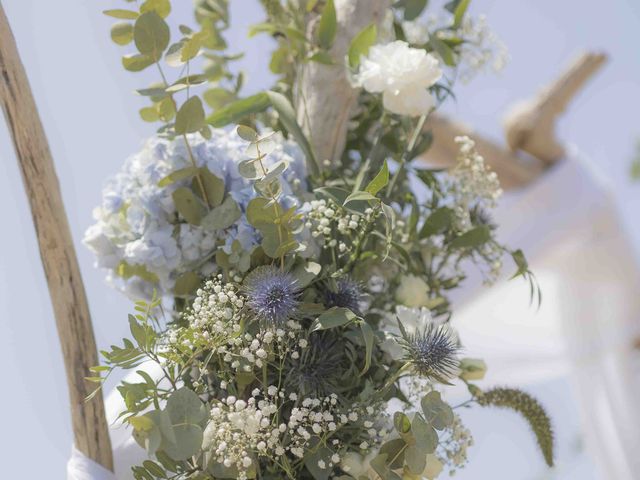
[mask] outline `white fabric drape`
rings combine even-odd
[[[467,351],[486,359],[489,368],[491,383],[527,384],[568,375],[572,381],[582,421],[582,435],[590,455],[599,469],[599,478],[621,480],[640,479],[640,457],[636,454],[640,441],[640,367],[640,352],[634,345],[640,338],[640,267],[622,225],[609,187],[582,157],[574,154],[549,172],[535,184],[503,203],[496,219],[507,245],[522,247],[543,288],[543,300],[540,311],[528,307],[528,293],[519,281],[501,282],[489,291],[478,294],[461,309],[454,320]]]
[[[490,366],[492,384],[503,382],[517,385],[568,374],[572,377],[581,413],[583,437],[602,477],[620,480],[640,479],[640,456],[635,452],[640,440],[640,369],[633,370],[639,354],[634,349],[634,339],[640,338],[640,270],[631,246],[624,233],[610,191],[586,161],[573,154],[527,189],[505,200],[496,217],[506,244],[523,248],[534,271],[544,286],[543,307],[538,311],[528,307],[528,293],[520,281],[500,282],[491,289],[467,291],[464,306],[456,315],[454,324],[459,330],[467,351],[484,358]],[[94,480],[131,479],[130,466],[141,463],[145,454],[130,437],[129,430],[116,426],[112,431],[117,477],[110,476],[74,451],[69,467],[69,480]],[[122,404],[116,391],[107,400],[108,418],[115,418]]]

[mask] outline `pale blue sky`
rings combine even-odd
[[[91,209],[99,202],[101,185],[153,130],[136,117],[140,102],[131,92],[149,82],[144,76],[124,72],[119,63],[119,49],[108,40],[110,22],[99,11],[122,4],[115,0],[3,0],[3,4],[13,28],[50,141],[91,306],[98,343],[102,348],[126,335],[126,315],[130,307],[128,300],[103,285],[103,274],[92,267],[93,258],[79,242],[91,219]],[[458,90],[458,103],[447,108],[456,117],[500,141],[500,116],[512,101],[530,96],[581,49],[601,49],[611,54],[611,62],[580,96],[560,124],[561,135],[594,160],[615,185],[616,196],[636,242],[640,246],[640,224],[637,213],[640,206],[640,184],[631,185],[628,179],[628,165],[635,139],[640,132],[637,114],[640,103],[640,58],[637,50],[640,38],[640,2],[632,0],[564,0],[474,0],[473,12],[487,12],[490,23],[508,46],[513,60],[500,77],[487,75]],[[4,226],[0,249],[0,358],[4,386],[0,395],[0,413],[4,416],[0,438],[3,478],[63,478],[71,441],[64,373],[51,310],[32,225],[11,144],[4,123],[0,121],[0,165],[0,205],[4,205]],[[516,417],[493,415],[491,428],[476,416],[469,421],[480,431],[471,466],[460,478],[535,479],[543,470],[525,428],[509,429]],[[248,91],[268,86],[266,50],[270,42],[246,39],[246,26],[262,18],[255,0],[232,0],[236,24],[228,37],[234,51],[249,50],[241,66],[249,75]],[[571,393],[566,382],[559,379],[531,387],[554,409],[560,424],[561,453],[570,469],[556,478],[595,478],[587,462],[571,467],[572,424],[577,414],[561,400]],[[191,1],[174,0],[175,9],[188,22]],[[503,432],[508,431],[516,435],[515,446]],[[506,462],[499,472],[494,467],[501,460]]]

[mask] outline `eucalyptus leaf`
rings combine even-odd
[[[197,167],[190,166],[174,171],[159,181],[158,184],[159,187],[165,187],[170,185],[178,181],[193,177],[195,175],[199,172]]]
[[[205,229],[213,231],[227,228],[234,224],[242,215],[240,208],[229,194],[220,205],[212,209],[205,216],[202,220],[200,225]]]
[[[205,191],[208,202],[211,207],[216,207],[222,203],[225,192],[225,186],[224,181],[215,175],[206,167],[201,167],[199,170],[199,176]],[[199,189],[199,182],[198,184],[197,183]]]
[[[453,411],[449,405],[441,399],[440,392],[432,391],[422,398],[421,403],[422,408],[426,421],[438,430],[442,430],[452,424],[454,419]]]
[[[202,280],[198,274],[194,272],[186,272],[177,278],[173,289],[173,293],[177,296],[181,297],[185,296],[193,295],[202,282]]]
[[[417,414],[413,417],[412,426],[412,432],[416,441],[415,445],[422,451],[425,456],[428,454],[435,452],[439,442],[439,439],[436,430],[424,420],[421,415]]]
[[[154,11],[150,11],[139,16],[134,25],[134,41],[138,50],[141,54],[149,56],[154,62],[160,60],[164,51],[168,46],[170,39],[170,31],[168,26],[164,20]]]
[[[147,0],[140,6],[140,12],[143,13],[154,11],[156,13],[162,18],[166,18],[171,11],[171,5],[170,0]]]
[[[421,448],[416,445],[411,445],[407,447],[405,454],[405,462],[412,474],[418,475],[421,474],[424,470],[426,466],[426,462],[427,458]]]
[[[218,109],[232,102],[235,98],[235,94],[232,92],[220,87],[216,87],[208,90],[204,92],[203,97],[204,101],[213,109]]]
[[[138,72],[143,70],[155,63],[154,59],[147,55],[138,54],[134,55],[130,55],[122,57],[122,63],[124,68],[129,71],[134,72]]]
[[[113,25],[110,32],[111,39],[117,44],[123,46],[128,44],[133,41],[133,24],[126,22],[118,22]]]
[[[137,19],[139,15],[138,12],[133,11],[124,9],[111,9],[105,10],[102,13],[113,18],[121,19],[126,20],[133,20]]]
[[[258,140],[258,135],[256,131],[252,128],[244,125],[239,125],[236,129],[237,134],[244,140],[250,142],[254,142]]]
[[[193,192],[192,190],[186,187],[181,187],[172,192],[172,197],[177,210],[184,219],[189,223],[193,225],[200,225],[201,220],[204,213],[203,205]]]
[[[177,135],[182,135],[199,131],[205,124],[205,115],[201,99],[197,96],[192,96],[181,106],[176,115],[176,119],[174,128]]]
[[[408,433],[411,429],[411,422],[409,418],[405,413],[401,412],[395,412],[393,417],[394,427],[399,434],[404,434]]]

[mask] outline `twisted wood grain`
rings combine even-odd
[[[85,397],[96,387],[84,379],[89,373],[89,367],[99,364],[88,305],[54,166],[49,147],[24,68],[21,62],[13,35],[3,8],[0,3],[0,99],[7,124],[10,129],[37,236],[41,258],[49,289],[65,365],[75,446],[86,456],[112,471],[113,461],[102,396],[98,395],[90,402],[85,402]]]

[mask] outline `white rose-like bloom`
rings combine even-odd
[[[206,260],[219,248],[230,254],[233,242],[237,239],[244,250],[249,251],[260,242],[260,237],[243,215],[235,224],[221,231],[214,231],[186,223],[178,217],[172,196],[176,188],[190,185],[191,179],[181,180],[164,187],[159,187],[158,182],[174,171],[191,166],[187,149],[182,139],[171,140],[154,137],[147,141],[142,151],[129,158],[118,173],[108,181],[102,193],[102,204],[94,210],[95,223],[85,232],[84,243],[96,256],[96,267],[108,269],[107,282],[135,299],[151,297],[154,287],[160,295],[170,294],[178,276],[188,271],[199,271],[203,275],[210,275],[216,268],[212,260]],[[188,135],[197,166],[205,166],[225,183],[225,190],[244,212],[249,201],[257,195],[252,184],[238,173],[238,164],[247,158],[245,151],[248,144],[233,131],[213,130],[211,139],[206,140],[199,135]],[[273,135],[274,149],[264,161],[268,167],[284,159],[290,166],[281,177],[283,207],[288,208],[302,203],[301,195],[306,191],[306,169],[303,155],[295,143],[286,141],[279,135]],[[128,270],[126,278],[120,275]]]
[[[423,279],[414,275],[403,275],[397,288],[395,294],[395,298],[399,303],[408,307],[422,307],[428,305],[429,301],[428,293],[429,287]]]
[[[432,86],[441,78],[442,74],[438,59],[424,50],[410,47],[407,42],[397,40],[386,44],[372,46],[367,56],[361,59],[360,68],[355,81],[370,93],[382,93],[384,107],[391,112],[402,115],[417,116],[427,114],[433,107],[436,101],[427,89]]]

